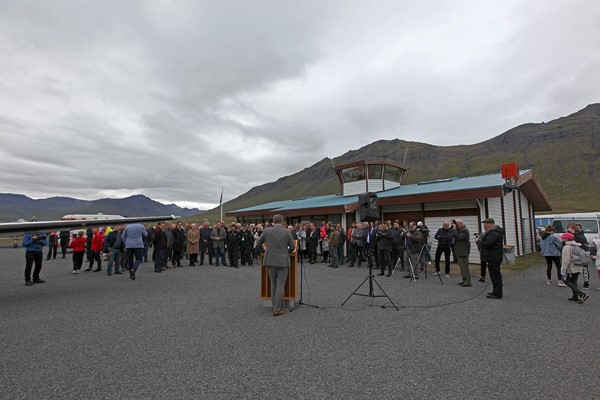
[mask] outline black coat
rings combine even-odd
[[[438,247],[441,248],[450,248],[454,240],[453,229],[451,228],[445,229],[443,228],[439,228],[434,237],[438,242]]]
[[[500,264],[502,263],[503,255],[504,229],[498,226],[495,226],[482,234],[479,239],[481,246],[481,261],[491,262]]]
[[[186,242],[187,236],[185,230],[182,228],[176,228],[172,230],[172,232],[174,241],[173,242],[173,250],[176,251],[182,251],[184,248]]]

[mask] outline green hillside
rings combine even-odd
[[[596,210],[600,208],[600,128],[600,104],[593,104],[574,114],[545,123],[525,124],[512,129],[492,139],[473,145],[449,146],[435,146],[423,143],[400,140],[380,140],[356,150],[350,151],[333,159],[335,165],[365,159],[388,159],[402,162],[407,150],[406,164],[409,168],[402,184],[409,184],[421,181],[459,176],[471,176],[499,172],[501,163],[517,162],[521,168],[533,168],[534,174],[549,197],[551,204],[556,212],[571,212]],[[331,159],[326,158],[315,164],[294,174],[254,188],[239,197],[224,204],[224,212],[267,202],[316,195],[340,193],[339,182],[334,172]],[[216,209],[203,214],[202,218],[208,218],[211,222],[217,218],[220,212]]]

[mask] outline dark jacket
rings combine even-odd
[[[392,248],[393,237],[391,232],[389,229],[384,231],[382,230],[378,230],[376,236],[377,246],[378,250],[390,251]]]
[[[470,247],[471,247],[469,230],[464,226],[461,228],[453,231],[455,240],[455,245],[454,250],[456,257],[468,257],[470,253]]]
[[[423,244],[423,236],[421,232],[422,231],[416,230],[415,231],[411,231],[407,232],[412,236],[406,238],[408,243],[409,241],[410,253],[413,254],[419,254],[421,250],[421,248]]]
[[[173,250],[176,251],[181,251],[184,249],[187,236],[185,230],[182,228],[176,228],[172,230],[173,240]]]
[[[439,228],[434,237],[438,242],[438,247],[441,248],[450,248],[452,244],[454,239],[453,230],[452,228],[445,229],[443,228]]]
[[[389,230],[391,233],[393,239],[392,241],[392,245],[394,248],[397,247],[401,247],[402,245],[402,236],[403,230],[400,228],[393,228]]]
[[[124,244],[122,239],[121,232],[120,232],[116,230],[112,230],[108,235],[105,240],[105,242],[106,246],[110,249],[121,250],[124,248]]]
[[[587,251],[589,251],[588,242],[583,231],[575,231],[574,236],[574,238],[575,242],[580,243],[582,248]]]
[[[154,234],[153,241],[154,249],[157,250],[165,250],[167,246],[167,237],[164,231],[158,228],[156,228]]]
[[[480,237],[479,241],[481,245],[481,261],[491,262],[501,264],[503,256],[503,251],[504,231],[502,227],[496,226],[483,233]]]
[[[315,231],[311,231],[308,237],[308,247],[310,252],[316,252],[317,250],[318,243],[319,239],[319,232],[320,231],[316,230]]]

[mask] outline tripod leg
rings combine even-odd
[[[354,291],[348,297],[341,305],[342,306],[354,295],[355,295],[358,290],[365,284],[370,277],[371,279],[371,275],[369,275]]]
[[[374,278],[373,280],[375,283],[379,288],[384,295],[390,302],[397,311],[399,311],[399,309],[387,294],[384,290]]]

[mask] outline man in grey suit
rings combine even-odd
[[[263,243],[267,244],[263,260],[263,265],[267,266],[271,285],[271,290],[273,309],[273,316],[283,315],[286,312],[282,309],[283,301],[284,287],[288,275],[290,263],[290,257],[289,253],[295,251],[295,247],[292,235],[290,231],[282,225],[284,219],[282,215],[276,214],[273,218],[274,227],[264,230],[257,242],[256,247],[259,251]]]

